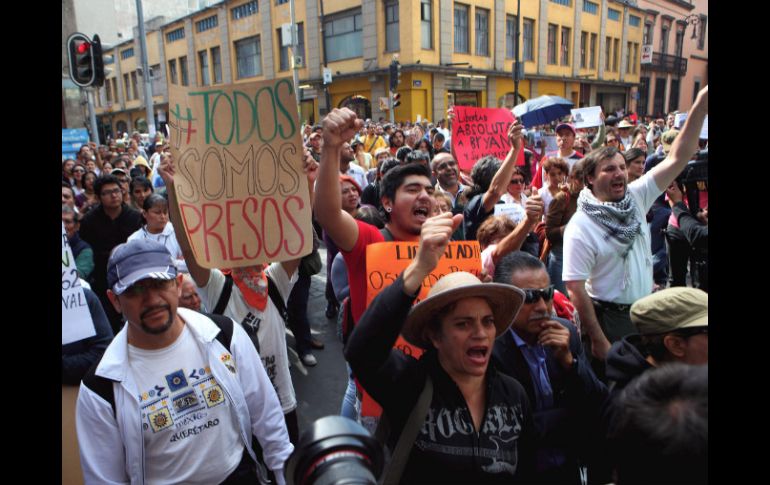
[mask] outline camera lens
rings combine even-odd
[[[303,433],[295,449],[286,463],[286,480],[289,485],[330,485],[334,484],[355,485],[376,485],[384,464],[383,450],[379,443],[360,425],[354,421],[340,416],[327,416],[314,422],[311,428]]]

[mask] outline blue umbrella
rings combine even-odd
[[[525,102],[514,107],[513,112],[522,122],[523,125],[528,128],[538,125],[543,125],[570,114],[570,109],[575,105],[570,101],[562,97],[551,95],[543,95]]]

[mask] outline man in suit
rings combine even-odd
[[[537,467],[539,483],[580,484],[586,481],[586,464],[592,461],[595,448],[601,407],[607,396],[607,388],[594,374],[587,360],[576,328],[569,321],[556,317],[553,308],[554,287],[551,283],[545,265],[537,258],[525,252],[517,251],[504,257],[496,266],[495,282],[517,286],[525,292],[525,300],[509,331],[496,340],[493,351],[493,358],[501,371],[517,379],[524,387],[533,406],[537,433]]]

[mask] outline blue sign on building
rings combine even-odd
[[[78,151],[82,145],[89,142],[89,137],[87,129],[83,128],[79,129],[62,129],[62,160],[69,158],[75,158]]]

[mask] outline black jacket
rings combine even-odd
[[[392,348],[415,297],[404,294],[403,279],[399,278],[375,298],[352,333],[345,350],[345,356],[362,386],[383,408],[391,424],[390,447],[394,446],[415,404],[429,374],[433,382],[434,390],[429,411],[418,435],[401,479],[401,483],[528,483],[534,464],[533,446],[534,428],[529,401],[521,385],[513,379],[496,371],[493,365],[488,366],[486,377],[486,410],[481,430],[475,430],[467,404],[458,387],[438,362],[437,352],[433,349],[424,353],[419,360]]]
[[[578,479],[578,459],[585,463],[598,444],[595,431],[599,423],[602,406],[608,395],[607,387],[596,377],[585,355],[583,347],[574,325],[562,318],[553,318],[570,331],[570,349],[575,362],[569,371],[565,371],[553,356],[549,348],[545,348],[547,370],[550,383],[553,390],[554,406],[549,409],[533,411],[537,432],[537,447],[540,455],[547,455],[556,450],[566,455],[567,463],[558,471],[544,463],[538,465],[539,471],[550,470],[552,480],[544,479],[556,483],[566,483],[563,477],[567,476],[574,480]],[[530,369],[512,334],[508,331],[496,341],[493,352],[494,362],[499,371],[510,375],[522,384],[531,403],[536,403],[535,388]]]
[[[94,253],[93,289],[98,295],[102,296],[106,290],[106,280],[107,264],[110,253],[114,247],[127,241],[128,237],[142,227],[142,218],[141,214],[124,203],[120,214],[114,221],[106,214],[101,204],[88,212],[81,222],[79,233],[82,239],[92,246]]]

